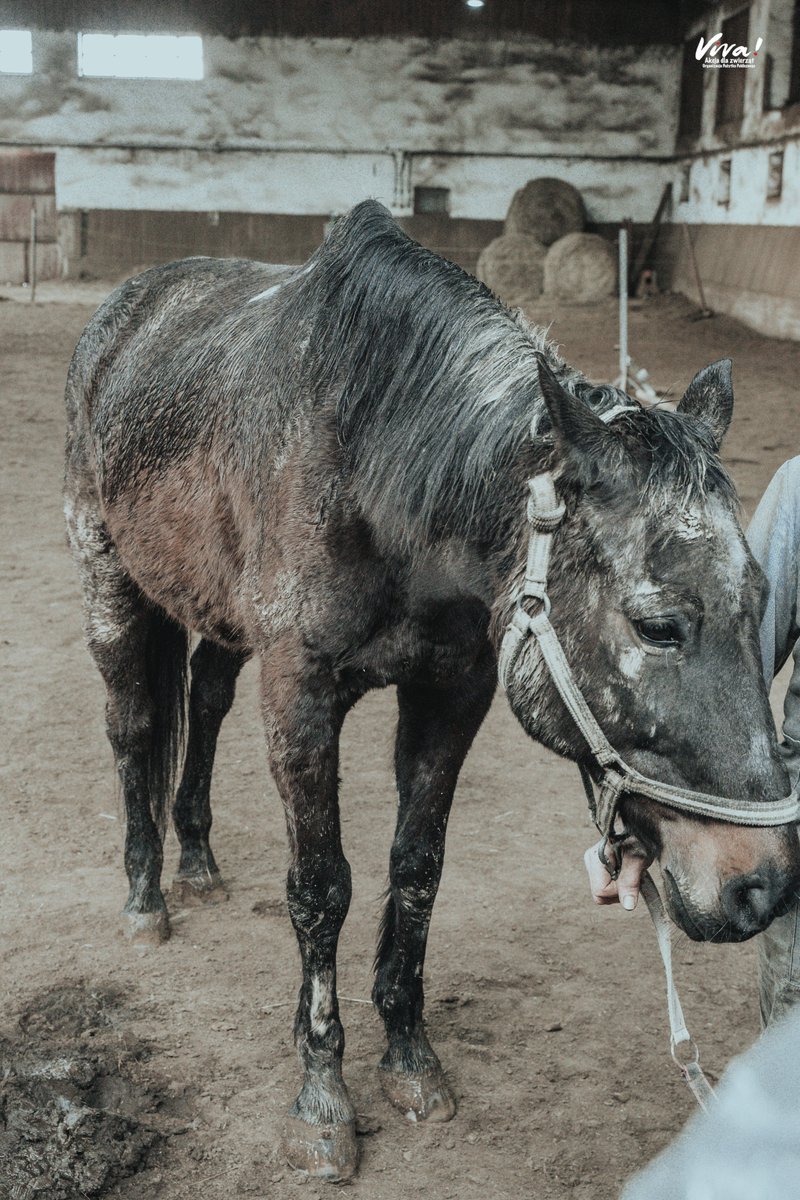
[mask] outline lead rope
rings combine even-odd
[[[670,1028],[670,1053],[700,1107],[707,1112],[717,1096],[700,1065],[698,1047],[688,1031],[673,974],[672,959],[671,926],[660,893],[650,873],[646,870],[641,881],[641,893],[646,903],[654,926],[663,963],[666,978],[668,1011]],[[688,1057],[678,1050],[685,1046]]]
[[[657,886],[649,871],[645,871],[640,882],[640,892],[647,906],[654,928],[666,978],[668,1016],[670,1028],[670,1053],[682,1076],[703,1111],[707,1111],[717,1096],[699,1064],[699,1049],[687,1029],[672,966],[672,926]],[[624,829],[618,832],[612,828],[605,833],[598,854],[613,881],[619,876],[627,833]],[[591,815],[597,825],[597,805],[590,773],[584,763],[578,763],[579,769]],[[688,1057],[678,1051],[681,1046],[688,1048]],[[610,846],[612,858],[606,856],[606,849]]]

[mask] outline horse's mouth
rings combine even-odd
[[[674,878],[666,868],[662,868],[662,873],[665,883],[666,902],[669,913],[675,923],[694,941],[707,941],[703,933],[690,916]]]
[[[667,906],[673,920],[687,935],[693,941],[721,944],[743,942],[761,932],[761,928],[751,927],[742,928],[723,915],[703,915],[692,911],[685,901],[675,880],[668,868],[662,868],[662,874],[665,879]]]

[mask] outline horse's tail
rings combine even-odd
[[[162,837],[166,827],[169,803],[172,797],[175,778],[183,750],[186,705],[189,643],[186,629],[175,622],[159,609],[153,609],[146,651],[146,671],[147,683],[154,709],[147,769],[151,814]]]

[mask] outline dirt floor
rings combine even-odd
[[[77,578],[65,547],[60,503],[63,381],[71,349],[103,288],[44,288],[38,304],[0,303],[3,468],[2,529],[3,793],[0,1055],[11,1069],[0,1089],[0,1194],[16,1161],[13,1200],[82,1196],[188,1198],[330,1196],[330,1188],[293,1175],[276,1150],[281,1117],[299,1083],[291,1036],[299,963],[283,897],[286,856],[281,807],[266,770],[252,665],[243,674],[234,711],[222,731],[215,782],[214,848],[230,889],[230,900],[213,908],[173,911],[171,943],[155,951],[133,950],[118,934],[118,915],[125,898],[122,819],[103,727],[103,687],[83,647]],[[350,1192],[364,1200],[518,1198],[611,1200],[632,1170],[664,1146],[692,1112],[692,1101],[669,1060],[661,967],[647,913],[594,908],[588,899],[581,854],[593,839],[576,770],[529,743],[499,696],[464,768],[450,827],[447,864],[429,941],[427,1011],[431,1035],[457,1091],[461,1110],[449,1126],[411,1126],[384,1101],[375,1074],[383,1033],[368,1001],[374,939],[393,823],[391,744],[396,704],[389,691],[365,698],[344,731],[342,801],[346,852],[353,867],[354,899],[340,948],[340,987],[347,1034],[346,1075],[361,1115],[362,1166]],[[737,409],[725,456],[750,510],[776,466],[800,447],[800,345],[767,340],[722,317],[700,322],[681,298],[661,298],[631,313],[632,350],[660,388],[680,392],[696,369],[725,354],[734,358]],[[700,948],[680,937],[676,955],[687,1014],[712,1078],[758,1035],[753,946]],[[556,310],[543,306],[530,315],[552,325],[567,357],[599,381],[615,374],[613,305]],[[178,856],[170,833],[164,874],[168,881]]]

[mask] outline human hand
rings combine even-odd
[[[620,903],[625,910],[630,911],[636,907],[641,885],[641,880],[651,861],[640,848],[634,844],[617,848],[617,852],[622,854],[622,864],[619,876],[614,881],[598,856],[602,841],[586,850],[584,857],[584,861],[593,898],[596,904],[601,905]]]

